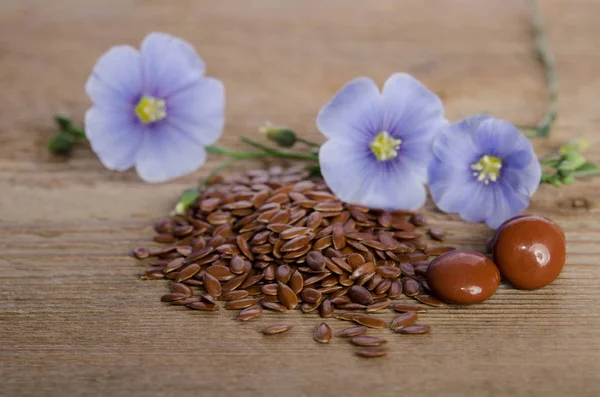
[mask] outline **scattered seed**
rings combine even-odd
[[[367,306],[366,311],[367,312],[376,312],[384,309],[391,305],[391,300],[387,299],[384,300],[379,302],[376,302],[372,304]]]
[[[403,313],[408,312],[422,313],[427,311],[426,309],[420,306],[414,304],[406,303],[400,303],[392,305],[392,309],[393,309],[397,312]]]
[[[226,302],[225,307],[228,310],[238,310],[247,308],[256,304],[259,300],[258,298],[248,296],[248,297],[243,298]]]
[[[366,309],[366,305],[359,304],[357,303],[351,302],[349,303],[341,304],[337,306],[338,309],[345,310],[362,310]]]
[[[148,250],[146,248],[142,247],[138,247],[133,250],[133,255],[138,259],[144,259],[148,258],[150,254]]]
[[[194,276],[194,275],[200,271],[201,267],[197,264],[193,263],[180,270],[175,279],[176,282],[180,282],[188,279]]]
[[[423,294],[419,295],[414,296],[414,298],[420,302],[429,306],[435,307],[439,307],[446,306],[446,303],[438,299],[431,295]]]
[[[306,264],[313,270],[319,271],[323,269],[326,263],[325,257],[321,254],[321,252],[313,250],[314,251],[309,251],[306,255]]]
[[[344,208],[340,202],[331,202],[327,201],[329,202],[320,202],[313,207],[313,209],[317,211],[324,212],[340,211]]]
[[[319,313],[320,317],[324,318],[328,318],[333,316],[334,312],[334,307],[330,299],[326,299],[321,302],[321,303],[319,307]]]
[[[411,223],[415,225],[416,226],[423,226],[427,224],[426,218],[423,214],[419,213],[414,213],[410,218]]]
[[[347,294],[351,301],[355,303],[358,303],[362,305],[370,305],[374,303],[373,297],[372,297],[370,292],[365,288],[361,286],[355,285],[350,287]]]
[[[352,321],[370,328],[387,328],[387,325],[385,321],[374,317],[362,314],[352,317]]]
[[[403,287],[402,284],[399,279],[397,280],[392,281],[391,285],[388,291],[388,298],[392,299],[396,299],[400,297],[403,291]]]
[[[399,328],[411,325],[415,323],[418,319],[418,315],[413,311],[409,311],[399,315],[394,318],[390,324],[390,329],[395,330]]]
[[[184,299],[188,297],[188,295],[181,293],[169,293],[162,296],[161,299],[162,302],[170,302],[179,300]]]
[[[266,309],[278,312],[283,312],[287,311],[287,308],[281,304],[276,302],[270,302],[263,299],[263,300],[260,301],[261,305]]]
[[[355,280],[358,279],[364,275],[370,273],[374,273],[376,270],[376,266],[374,262],[367,262],[363,264],[356,268],[350,277],[351,280]]]
[[[284,306],[289,310],[293,310],[297,306],[299,302],[297,296],[291,288],[284,284],[279,283],[278,295],[279,299]]]
[[[249,295],[247,290],[236,290],[235,291],[231,291],[223,294],[221,295],[220,299],[224,301],[231,301],[240,299],[245,297]]]
[[[242,310],[238,315],[237,319],[244,322],[247,321],[258,318],[262,315],[262,310],[261,306],[255,305],[250,307],[249,307]]]
[[[344,313],[340,313],[335,316],[338,319],[346,321],[354,321],[354,318],[363,314],[359,313],[347,312],[342,312]]]
[[[404,279],[403,290],[405,295],[413,297],[414,296],[418,295],[420,292],[420,286],[419,282],[414,279],[410,278],[406,278]]]
[[[434,239],[440,241],[444,241],[445,239],[445,234],[444,230],[438,227],[430,227],[428,231],[429,235]]]
[[[322,298],[322,294],[318,290],[311,288],[306,288],[304,289],[303,289],[300,296],[304,302],[311,303],[315,304],[321,302]]]
[[[219,306],[217,305],[201,301],[197,301],[189,304],[186,306],[192,309],[204,311],[217,311],[219,310]]]
[[[281,232],[279,236],[281,239],[288,240],[292,239],[296,237],[304,235],[311,231],[311,228],[307,227],[291,227]]]
[[[366,347],[373,347],[382,345],[387,343],[388,341],[385,339],[377,337],[369,336],[356,336],[351,338],[351,343],[357,346]]]
[[[396,333],[405,334],[424,334],[429,332],[431,328],[427,325],[410,325],[408,326],[399,328],[395,330]]]
[[[333,229],[332,239],[334,247],[339,250],[345,247],[346,245],[346,241],[344,228],[340,225],[336,225]]]
[[[368,358],[372,358],[383,357],[387,355],[387,351],[377,348],[373,348],[369,349],[362,349],[356,352],[357,356]]]
[[[171,284],[171,288],[173,293],[180,293],[186,295],[186,297],[191,297],[193,294],[193,290],[188,286],[182,283],[175,282]]]
[[[290,330],[293,326],[289,324],[282,324],[278,325],[274,325],[266,328],[261,331],[264,335],[272,335],[284,333]]]
[[[320,343],[329,343],[332,338],[332,331],[330,327],[325,323],[321,323],[315,328],[313,336],[315,340],[316,341]]]
[[[222,295],[222,287],[218,280],[213,276],[208,273],[204,273],[203,282],[204,287],[208,293],[212,296],[216,297]]]
[[[133,250],[133,255],[139,259],[151,258],[148,270],[141,275],[142,279],[171,279],[171,292],[160,298],[171,304],[203,311],[220,310],[216,299],[222,300],[226,309],[241,310],[237,317],[242,322],[259,317],[264,309],[279,313],[299,307],[305,313],[318,310],[320,316],[353,321],[361,325],[341,332],[339,336],[358,337],[369,327],[384,328],[388,325],[381,319],[363,313],[377,312],[389,307],[401,313],[392,322],[392,327],[407,333],[418,333],[429,327],[413,324],[416,314],[426,310],[416,305],[390,303],[404,294],[431,306],[440,306],[445,304],[429,294],[426,279],[429,258],[454,248],[426,245],[418,228],[427,224],[423,214],[406,211],[372,210],[363,206],[341,203],[328,189],[323,180],[308,179],[303,167],[284,170],[278,166],[267,170],[250,170],[244,175],[220,177],[205,186],[198,201],[192,204],[187,213],[157,222],[155,241],[168,244],[163,248],[150,252],[142,246]],[[366,349],[356,354],[376,358],[387,353],[380,349]],[[440,228],[431,227],[426,231],[435,240],[442,241],[445,236]],[[322,323],[319,340],[330,340],[331,329]],[[274,326],[272,333],[286,332],[288,325]],[[381,338],[365,337],[357,343],[368,344]],[[350,309],[357,312],[338,312]]]
[[[347,328],[339,332],[337,335],[339,337],[345,338],[358,336],[363,334],[367,332],[368,328],[364,326],[357,326],[353,327]]]

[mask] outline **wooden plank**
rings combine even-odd
[[[256,128],[266,120],[287,124],[313,139],[321,139],[314,126],[316,112],[344,82],[364,74],[381,83],[394,71],[409,71],[442,96],[450,120],[484,110],[517,123],[533,123],[545,111],[545,92],[540,68],[531,57],[528,7],[524,1],[326,1],[179,1],[172,4],[156,1],[11,0],[0,4],[0,337],[0,396],[177,395],[235,396],[284,394],[291,396],[318,395],[547,396],[562,395],[595,396],[600,393],[600,314],[597,308],[600,296],[600,222],[597,201],[600,177],[563,188],[541,186],[529,211],[552,217],[564,228],[568,241],[568,264],[561,278],[550,287],[534,292],[517,291],[505,285],[486,304],[432,310],[422,317],[433,327],[433,333],[422,337],[390,335],[388,358],[371,361],[354,358],[353,348],[339,339],[325,347],[310,340],[317,315],[267,314],[258,321],[240,325],[231,312],[201,313],[163,305],[158,299],[166,291],[166,282],[142,282],[136,277],[142,269],[129,255],[131,249],[152,239],[151,222],[167,213],[178,193],[207,172],[219,160],[213,159],[195,174],[165,185],[143,185],[133,171],[118,174],[105,170],[89,149],[79,149],[67,162],[47,155],[45,143],[52,134],[51,114],[65,110],[80,121],[89,103],[82,88],[95,59],[112,44],[137,44],[147,32],[158,29],[190,39],[208,64],[208,74],[223,79],[227,88],[227,127],[221,143],[236,146],[239,135],[258,136]],[[542,1],[560,74],[559,120],[550,142],[535,142],[539,154],[576,136],[591,139],[590,160],[600,161],[597,140],[600,45],[599,1]],[[450,243],[482,250],[490,230],[435,211],[430,203],[426,209],[432,222],[447,229]],[[267,340],[257,330],[283,320],[295,324],[291,333]],[[328,322],[337,332],[347,324],[332,320]],[[584,200],[585,206],[573,207],[576,199]]]

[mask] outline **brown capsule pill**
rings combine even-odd
[[[494,261],[505,279],[517,288],[529,290],[541,288],[551,283],[558,277],[564,266],[566,257],[566,242],[564,234],[560,227],[551,220],[535,215],[527,215],[513,218],[504,223],[498,230],[493,245],[493,253]]]
[[[430,263],[427,273],[427,282],[432,292],[440,299],[449,303],[462,304],[472,304],[484,301],[493,295],[497,289],[500,281],[500,275],[498,269],[493,262],[483,255],[477,252],[469,250],[454,250],[441,255]]]

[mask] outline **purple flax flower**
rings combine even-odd
[[[95,105],[86,112],[85,129],[92,148],[105,166],[112,170],[123,171],[135,165],[139,176],[147,182],[162,182],[195,171],[205,162],[206,152],[204,147],[213,143],[220,137],[224,122],[224,86],[218,79],[204,77],[205,65],[192,46],[181,39],[162,33],[150,33],[142,42],[140,52],[130,46],[116,46],[107,51],[97,62],[86,84],[86,92]]]
[[[328,186],[342,201],[385,209],[417,209],[423,205],[426,199],[427,167],[432,158],[431,146],[434,135],[445,123],[443,105],[438,97],[418,81],[408,74],[396,73],[385,82],[382,93],[371,79],[363,77],[351,81],[336,93],[331,102],[322,108],[317,119],[318,130],[329,139],[320,149],[319,156],[321,171]]]
[[[541,168],[530,141],[512,124],[486,115],[477,115],[447,126],[434,140],[433,149],[435,158],[430,167],[429,186],[434,202],[442,211],[458,213],[463,219],[473,222],[485,221],[489,227],[496,228],[504,221],[516,215],[527,207],[540,182]]]

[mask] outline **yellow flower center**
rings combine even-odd
[[[471,169],[473,170],[473,176],[477,177],[477,180],[487,185],[490,181],[492,182],[496,182],[499,174],[502,167],[502,159],[497,157],[488,155],[483,155],[479,161],[471,165]]]
[[[398,151],[402,142],[400,139],[396,139],[390,136],[387,131],[382,131],[378,133],[378,134],[369,145],[371,149],[378,161],[384,161],[396,158],[398,154]]]
[[[166,117],[166,104],[164,100],[144,95],[140,100],[135,108],[134,112],[142,123],[147,124],[153,123],[161,120]]]

